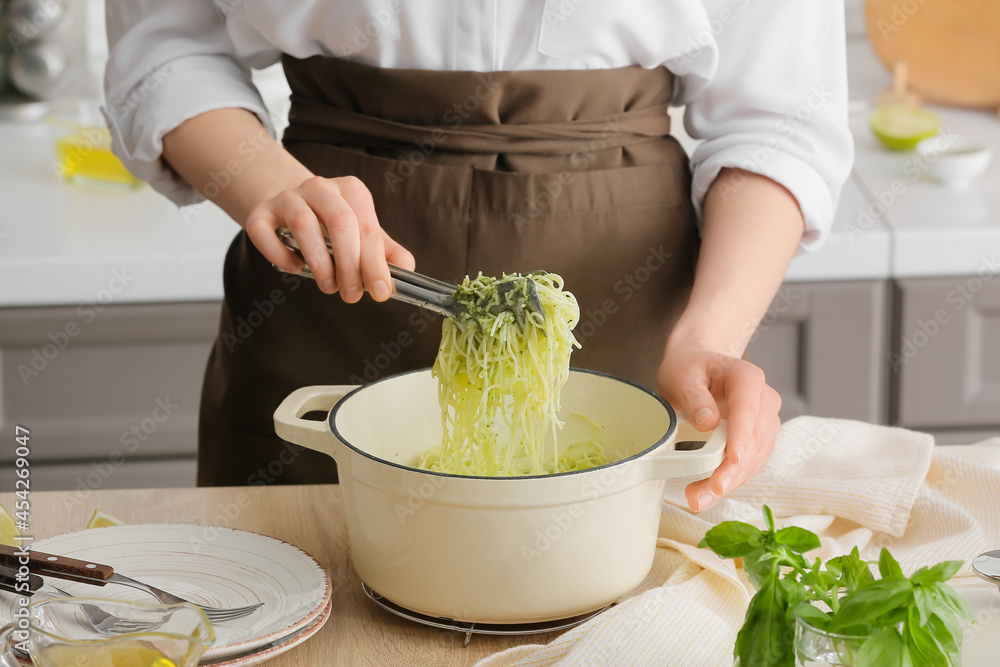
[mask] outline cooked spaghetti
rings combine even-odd
[[[581,313],[574,295],[564,290],[561,276],[547,273],[529,274],[536,286],[542,313],[524,310],[521,318],[516,308],[496,306],[515,305],[518,294],[506,294],[497,286],[524,278],[516,273],[497,279],[480,275],[474,279],[466,278],[454,297],[469,308],[470,315],[461,321],[444,320],[441,343],[432,372],[438,381],[443,431],[443,443],[421,456],[419,468],[448,473],[481,476],[511,476],[544,474],[584,469],[606,463],[596,423],[592,439],[559,449],[558,434],[563,425],[559,418],[560,392],[568,379],[571,349],[581,346],[572,333]]]

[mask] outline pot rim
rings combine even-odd
[[[327,418],[328,427],[338,442],[355,452],[374,462],[384,464],[402,470],[445,478],[473,480],[490,480],[508,482],[522,480],[530,480],[563,478],[604,470],[640,459],[663,445],[677,432],[678,422],[676,411],[662,396],[635,382],[601,371],[571,367],[570,372],[589,374],[617,381],[631,386],[656,399],[667,411],[670,421],[667,431],[651,446],[631,456],[604,465],[586,469],[548,474],[500,477],[465,475],[426,470],[400,464],[377,457],[353,445],[341,434],[336,424],[337,414],[353,395],[380,383],[418,373],[430,372],[431,368],[417,369],[384,377],[365,385],[361,385],[348,393],[332,407]]]

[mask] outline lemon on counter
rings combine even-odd
[[[86,527],[86,529],[126,525],[122,521],[99,510],[96,508]]]
[[[0,544],[11,546],[18,546],[19,543],[14,539],[22,535],[16,525],[14,520],[0,503]]]
[[[940,120],[936,114],[925,109],[910,105],[897,103],[878,106],[870,116],[870,126],[874,134],[887,149],[902,151],[914,149],[919,142],[936,135],[940,126]]]

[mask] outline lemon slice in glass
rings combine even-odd
[[[936,114],[927,110],[906,104],[889,104],[880,106],[874,110],[869,119],[872,131],[882,144],[887,148],[901,151],[914,149],[919,142],[936,135],[940,126],[940,120]]]
[[[18,529],[14,520],[0,503],[0,544],[11,546],[18,546],[19,543],[14,539],[20,537],[21,533]]]
[[[87,529],[104,527],[126,525],[122,521],[99,510],[95,509],[95,510],[86,527]]]

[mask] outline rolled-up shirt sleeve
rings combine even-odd
[[[106,7],[109,59],[105,73],[105,117],[111,133],[113,151],[133,174],[179,205],[196,203],[203,198],[172,170],[162,158],[162,137],[188,119],[211,110],[230,107],[244,108],[256,114],[270,133],[275,134],[266,107],[251,79],[249,65],[237,57],[222,14],[210,0],[107,0]]]
[[[705,140],[692,153],[692,196],[699,213],[709,188],[722,168],[733,167],[764,175],[785,187],[796,198],[806,223],[801,245],[806,250],[820,246],[829,231],[841,191],[853,163],[853,141],[848,127],[844,16],[843,2],[825,0],[703,0],[718,50],[713,76],[696,76],[698,63],[678,63],[682,75],[677,102],[686,104],[685,127],[692,137]]]

